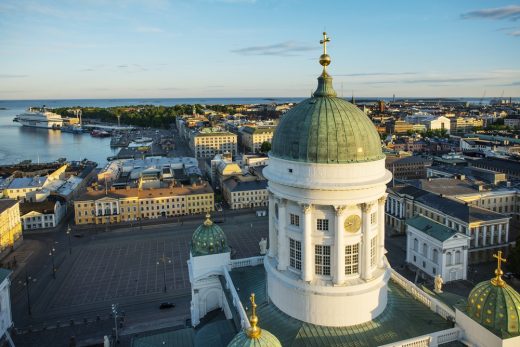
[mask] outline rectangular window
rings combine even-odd
[[[377,248],[376,250],[377,244],[377,236],[376,236],[371,239],[370,252],[370,259],[371,265],[373,268],[376,264],[376,260]]]
[[[295,226],[299,226],[300,225],[299,222],[299,215],[296,215],[291,213],[290,216],[290,224]]]
[[[372,212],[374,213],[371,213],[371,217],[370,218],[372,226],[374,224],[376,224],[377,220],[377,219],[376,215],[377,216],[376,212]]]
[[[301,270],[301,242],[296,240],[290,239],[289,238],[290,245],[289,243],[290,249],[290,267],[291,267],[297,270]]]
[[[330,246],[320,245],[315,245],[315,275],[321,275],[330,276]]]
[[[359,271],[359,244],[355,244],[353,245],[349,245],[345,247],[345,275],[357,274]]]
[[[328,231],[329,229],[329,220],[327,219],[317,219],[317,230],[324,231]]]

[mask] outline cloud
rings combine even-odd
[[[373,73],[361,73],[341,74],[334,74],[337,76],[361,77],[366,77],[371,76],[369,77],[376,76],[392,76],[411,75],[415,75],[418,73],[414,72],[375,72]]]
[[[484,9],[472,11],[461,14],[461,19],[481,19],[502,20],[506,20],[515,21],[520,19],[520,5],[511,5],[505,7]]]
[[[297,55],[297,53],[308,51],[312,51],[318,49],[314,46],[309,46],[299,43],[292,41],[287,41],[279,43],[270,45],[260,46],[252,46],[239,49],[232,50],[231,52],[244,55],[262,55],[285,56],[292,56]]]
[[[28,75],[12,74],[0,74],[0,79],[15,78],[23,78],[28,77]]]
[[[516,30],[516,31],[509,32],[508,35],[516,37],[520,37],[520,30]]]
[[[433,78],[417,79],[405,80],[401,81],[404,83],[415,84],[426,84],[453,83],[460,83],[480,81],[490,80],[494,78],[488,77],[463,77],[461,78]]]
[[[160,28],[156,27],[144,26],[139,26],[135,28],[136,31],[142,33],[160,33],[165,32]]]

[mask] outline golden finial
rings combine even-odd
[[[250,323],[251,327],[247,330],[247,336],[252,339],[257,339],[260,335],[261,333],[261,329],[257,326],[258,322],[258,318],[256,315],[256,308],[257,306],[255,302],[255,295],[256,294],[252,293],[250,299],[252,307],[252,313],[250,317]]]
[[[210,218],[211,217],[209,212],[208,212],[205,217],[206,218],[204,222],[204,225],[207,226],[211,226],[213,223]]]
[[[328,37],[326,32],[323,32],[323,39],[319,41],[321,42],[319,43],[323,45],[323,53],[320,57],[319,61],[322,66],[324,67],[324,71],[325,71],[327,66],[330,65],[331,61],[331,59],[329,55],[327,53],[327,48],[326,46],[329,41],[330,43],[330,38]]]
[[[503,274],[503,272],[501,268],[501,264],[502,262],[506,263],[506,259],[502,257],[502,251],[498,251],[498,254],[493,254],[493,257],[497,259],[497,268],[495,271],[495,278],[492,279],[491,282],[494,286],[504,287],[506,283],[505,282],[501,277]]]

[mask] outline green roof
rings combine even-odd
[[[208,213],[204,222],[204,223],[197,228],[192,236],[191,247],[191,252],[192,256],[201,256],[229,252],[230,250],[228,246],[227,239],[222,229],[211,221]]]
[[[346,327],[332,327],[320,326],[302,322],[287,315],[266,300],[266,274],[263,266],[236,268],[230,272],[234,285],[241,289],[238,293],[244,307],[249,306],[249,295],[254,292],[258,306],[257,311],[260,328],[266,329],[278,338],[282,346],[315,347],[322,346],[365,347],[383,345],[451,328],[452,325],[427,307],[415,299],[401,287],[391,281],[388,285],[388,303],[384,312],[372,321],[357,325]]]
[[[503,286],[493,284],[491,280],[487,280],[476,285],[474,289],[470,292],[465,312],[470,317],[500,337],[505,338],[520,335],[520,294],[507,284]]]
[[[294,161],[314,163],[340,164],[372,161],[384,159],[379,135],[371,120],[356,106],[337,96],[332,86],[332,78],[324,72],[318,79],[318,88],[312,97],[301,102],[283,116],[273,136],[271,153],[273,157]]]
[[[406,220],[406,223],[411,226],[436,239],[442,242],[450,238],[458,232],[442,224],[436,222],[430,219],[420,215],[418,215],[413,217]]]

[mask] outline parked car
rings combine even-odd
[[[160,304],[159,309],[167,309],[174,308],[175,306],[175,304],[170,302],[164,302]]]

